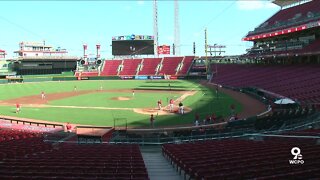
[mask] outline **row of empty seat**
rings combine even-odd
[[[44,144],[43,141],[43,137],[35,137],[29,136],[25,133],[23,132],[19,132],[19,136],[23,137],[18,139],[16,139],[13,135],[12,138],[5,141],[0,142],[0,161],[2,162],[6,160],[7,159],[15,159],[20,157],[21,158],[25,157],[25,155],[29,154],[36,153],[51,149],[51,144]]]
[[[142,59],[127,59],[123,61],[123,67],[122,71],[120,71],[119,75],[136,75],[138,66],[140,63],[141,65]]]
[[[320,103],[320,80],[318,77],[320,76],[319,65],[269,65],[237,64],[217,64],[213,65],[212,69],[217,69],[217,72],[212,79],[213,84],[214,83],[237,88],[251,87],[255,87],[270,91],[292,99],[297,100],[302,103],[308,103],[315,104]]]
[[[100,75],[103,76],[114,76],[118,74],[118,69],[119,65],[123,62],[119,60],[106,60],[105,62],[104,60],[103,70],[102,70]]]
[[[164,57],[163,59],[161,71],[160,69],[159,74],[162,74],[175,75],[178,70],[179,64],[182,62],[183,58],[184,57]]]
[[[290,139],[280,138],[268,138],[270,139],[257,141],[232,139],[228,140],[214,140],[183,144],[167,144],[162,147],[163,153],[177,168],[183,171],[192,178],[197,179],[271,179],[285,179],[296,178],[301,179],[320,178],[320,156],[319,154],[320,146],[316,144],[314,140],[298,140],[295,138]],[[300,165],[297,164],[293,165],[288,162],[293,159],[291,152],[292,147],[299,147],[301,150],[302,159],[304,160],[304,164]]]
[[[320,11],[318,7],[320,6],[320,1],[316,0],[313,0],[313,1],[296,6],[280,10],[275,14],[263,23],[254,31],[249,33],[249,35],[260,34],[258,33],[274,30],[281,28],[289,28],[289,27],[294,25],[295,26],[312,21],[319,20],[320,18]]]
[[[242,56],[250,58],[263,57],[267,57],[286,56],[293,56],[302,55],[319,54],[320,52],[320,39],[316,39],[309,44],[303,47],[295,49],[289,49],[278,51],[270,51],[270,49],[269,49],[266,51],[251,51],[244,55]]]
[[[24,139],[28,138],[37,137],[41,136],[41,134],[39,133],[27,131],[11,129],[0,129],[0,142],[13,140]]]
[[[156,74],[157,67],[161,62],[162,58],[144,58],[143,61],[143,65],[139,72],[138,71],[138,75],[152,75]]]
[[[124,76],[147,75],[149,76],[156,75],[187,75],[189,69],[192,64],[194,57],[192,56],[186,56],[184,57],[175,57],[153,58],[134,59],[114,60],[105,60],[102,66],[103,67],[101,71],[100,76],[117,76],[115,75]],[[94,72],[82,72],[81,76],[99,76],[98,70]],[[80,73],[76,71],[75,76],[79,76]]]
[[[54,126],[53,128],[52,124],[49,128],[49,125],[47,126],[39,124],[37,126],[36,123],[32,125],[29,124],[25,122],[10,122],[10,120],[1,120],[0,118],[0,128],[2,128],[7,130],[9,129],[14,130],[14,132],[18,131],[22,131],[38,133],[45,132],[53,132],[60,131],[62,130],[62,126]],[[1,129],[0,130],[1,132]]]
[[[0,137],[5,136],[11,137],[0,142],[0,179],[149,179],[145,165],[138,145],[120,145],[98,144],[77,144],[73,143],[53,144],[46,142],[45,134],[23,131],[0,129]],[[59,138],[59,134],[55,137]]]

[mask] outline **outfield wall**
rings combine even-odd
[[[39,75],[32,76],[28,75],[30,76],[20,76],[8,77],[5,79],[0,79],[0,84],[14,83],[33,82],[38,82],[59,81],[66,81],[87,80],[165,80],[163,79],[170,80],[183,79],[187,80],[194,79],[200,79],[203,77],[193,76],[83,76],[79,78],[74,76],[60,76],[62,75],[56,76],[55,75],[49,76],[37,76]]]

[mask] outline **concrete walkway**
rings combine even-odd
[[[183,180],[183,176],[180,176],[169,162],[169,161],[166,160],[162,154],[161,150],[161,146],[142,146],[144,147],[140,147],[141,152],[147,169],[150,180]]]

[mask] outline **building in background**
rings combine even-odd
[[[6,51],[5,50],[1,50],[0,48],[0,60],[4,60],[6,55]]]
[[[320,1],[316,0],[310,1],[300,1],[302,0],[287,1],[275,0],[274,3],[281,6],[281,10],[272,16],[246,35],[243,39],[245,41],[250,41],[254,43],[253,47],[247,50],[249,52],[244,57],[253,61],[257,61],[273,63],[279,62],[282,63],[299,63],[303,62],[308,63],[320,63]]]
[[[14,53],[15,53],[20,57],[54,57],[59,57],[66,56],[68,52],[67,51],[66,49],[61,49],[60,47],[56,48],[51,47],[53,46],[47,45],[46,44],[44,40],[42,43],[38,42],[20,42],[19,45],[19,50],[15,51]]]
[[[73,71],[76,70],[77,62],[79,58],[74,56],[68,56],[67,50],[59,47],[54,49],[51,45],[46,45],[45,41],[41,42],[19,42],[19,50],[13,52],[19,56],[16,58],[11,60],[13,64],[13,69],[18,75],[37,74],[59,74],[63,72]]]

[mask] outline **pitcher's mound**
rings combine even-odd
[[[110,98],[113,100],[126,101],[132,99],[129,97],[123,97],[119,96],[121,97],[116,97]]]

